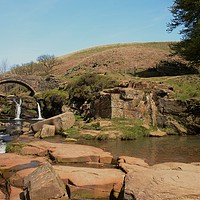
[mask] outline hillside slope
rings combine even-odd
[[[170,42],[154,42],[150,43],[137,43],[117,44],[101,46],[83,50],[70,54],[61,57],[58,59],[62,59],[63,63],[62,65],[58,66],[53,70],[56,75],[62,75],[66,74],[74,75],[86,72],[87,71],[95,71],[100,73],[119,72],[121,73],[124,70],[132,70],[132,71],[150,68],[154,67],[164,60],[170,60],[171,58],[169,57],[170,51],[169,46]]]

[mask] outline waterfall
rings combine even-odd
[[[5,153],[6,145],[6,143],[1,141],[0,142],[0,154],[3,153]]]
[[[39,103],[37,101],[38,113],[38,119],[43,119],[41,115],[41,108]]]
[[[15,117],[15,120],[19,120],[20,119],[21,111],[21,107],[22,101],[20,97],[19,102],[19,104],[14,98],[13,101],[15,102],[16,106],[16,110],[15,115],[16,113]]]

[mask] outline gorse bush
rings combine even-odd
[[[116,82],[109,78],[109,77],[96,74],[86,74],[82,76],[79,79],[72,83],[68,86],[69,99],[71,103],[76,102],[77,102],[80,104],[77,106],[81,106],[87,99],[87,102],[91,102],[93,100],[98,96],[100,91],[106,88],[108,88],[116,86]]]

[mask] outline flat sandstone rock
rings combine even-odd
[[[124,197],[125,200],[135,199],[140,200],[146,199],[150,200],[171,199],[184,199],[191,200],[195,199],[196,200],[200,199],[200,166],[197,164],[173,163],[165,163],[159,164],[152,166],[142,166],[135,164],[122,163],[121,167],[127,169],[128,172],[125,178],[125,182]]]
[[[15,153],[3,153],[5,154],[0,154],[0,170],[5,169],[9,169],[11,168],[15,170],[20,170],[24,168],[29,168],[38,166],[43,163],[47,161],[47,159],[42,157],[28,156],[19,155]]]
[[[90,146],[84,145],[75,144],[63,143],[52,143],[44,141],[38,141],[34,142],[28,143],[28,147],[27,145],[24,150],[22,148],[22,152],[26,154],[25,150],[28,149],[28,153],[29,152],[35,153],[30,149],[32,148],[37,149],[41,149],[42,153],[44,151],[48,151],[52,159],[59,163],[83,163],[90,162],[103,163],[107,164],[111,163],[113,156],[108,152],[103,151],[102,149]]]
[[[79,167],[61,166],[55,165],[53,167],[56,172],[61,178],[65,184],[69,187],[70,193],[71,194],[70,198],[75,199],[83,199],[87,197],[88,198],[94,199],[99,198],[105,198],[109,199],[109,197],[111,193],[115,194],[116,199],[118,197],[122,187],[124,179],[125,173],[118,169],[103,169],[93,168]]]

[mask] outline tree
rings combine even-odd
[[[58,65],[61,64],[61,61],[57,59],[56,59],[54,55],[50,55],[46,54],[48,55],[42,55],[37,58],[37,61],[41,64],[43,68],[45,73],[48,74],[50,74],[52,71],[53,67]]]
[[[7,63],[7,59],[5,59],[1,61],[0,68],[0,74],[4,74],[7,70],[8,64]]]
[[[33,62],[32,60],[31,62],[22,64],[20,65],[13,65],[11,68],[10,72],[11,74],[26,75],[33,75],[37,70],[37,66],[38,64]]]
[[[169,8],[173,16],[173,18],[169,24],[168,25],[168,31],[170,32],[177,28],[177,27],[181,27],[180,33],[182,36],[181,41],[177,43],[171,45],[171,49],[174,50],[175,54],[179,55],[189,61],[193,64],[198,66],[200,63],[200,10],[200,0],[175,0],[173,5]]]

